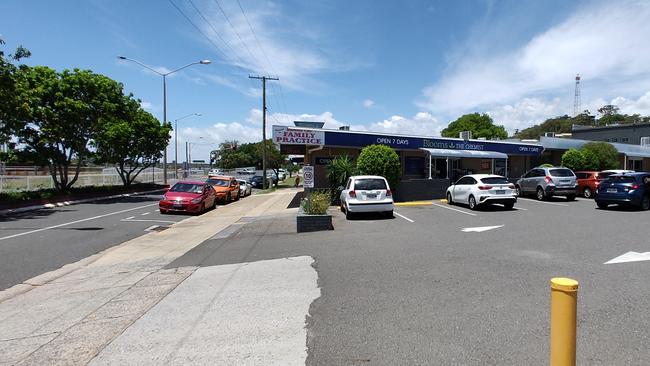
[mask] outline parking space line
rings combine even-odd
[[[467,212],[459,209],[458,209],[435,203],[433,203],[433,205],[438,207],[454,211],[468,215],[473,216],[478,216],[474,213]]]
[[[132,219],[126,218],[128,219],[123,219],[119,221],[128,222],[152,222],[171,223],[177,223],[176,221],[162,220],[154,220],[136,219]]]
[[[151,213],[148,212],[144,212],[146,213],[142,213],[141,216],[149,215]]]
[[[0,240],[4,240],[22,236],[35,233],[57,228],[75,224],[92,220],[96,219],[110,216],[126,212],[137,210],[151,206],[158,205],[158,203],[153,203],[155,204],[151,204],[137,207],[118,211],[110,213],[83,219],[61,224],[47,227],[29,231],[8,236],[4,237],[0,237]]]
[[[134,216],[130,216],[132,217],[128,217],[126,218],[121,220],[121,221],[134,219],[136,217]]]
[[[559,206],[569,207],[569,205],[560,203],[543,201],[536,200],[525,198],[520,198],[520,200],[527,202],[532,202],[550,205],[554,205]]]
[[[412,223],[415,221],[407,217],[396,212],[394,212],[394,214]]]

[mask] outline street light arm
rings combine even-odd
[[[186,68],[193,65],[200,64],[204,64],[204,61],[195,61],[197,62],[193,62],[181,67],[171,71],[163,75],[165,75],[166,76]]]
[[[193,113],[186,115],[175,120],[175,122],[177,122],[183,119],[193,116],[201,116],[201,114],[199,113]]]
[[[161,76],[163,76],[168,75],[163,73],[162,73],[147,65],[137,60],[133,59],[123,56],[118,56],[119,59],[124,60],[130,61],[135,63],[157,74]]]

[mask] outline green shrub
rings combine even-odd
[[[616,169],[619,166],[618,151],[613,145],[606,142],[589,142],[582,147],[582,150],[588,150],[592,152],[598,159],[598,170]]]
[[[339,188],[345,185],[349,177],[356,173],[356,167],[354,162],[351,157],[346,155],[344,156],[339,156],[334,159],[329,161],[326,167],[327,173],[327,177],[331,191],[331,202],[337,203],[341,191]]]
[[[574,171],[579,170],[583,170],[585,165],[585,157],[582,151],[573,148],[566,151],[562,156],[562,166],[566,167]]]
[[[399,179],[401,170],[399,157],[393,148],[383,145],[371,145],[363,148],[357,160],[357,166],[358,174],[365,175],[377,175],[386,178],[389,183],[391,189],[396,189]]]
[[[326,191],[319,191],[315,192],[311,192],[311,199],[304,198],[301,202],[301,206],[303,211],[308,215],[322,215],[326,214],[327,210],[330,205],[330,193]]]
[[[600,165],[598,156],[591,150],[585,149],[584,148],[580,150],[584,158],[584,164],[581,170],[593,171],[598,170]]]
[[[554,167],[554,165],[549,163],[543,163],[545,164],[541,164],[539,167],[545,168],[549,168]]]

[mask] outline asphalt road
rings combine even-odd
[[[208,266],[307,255],[313,256],[323,295],[312,304],[308,320],[308,365],[548,365],[550,279],[561,275],[580,280],[578,318],[578,365],[645,365],[650,357],[650,281],[650,261],[614,264],[604,263],[629,251],[650,252],[649,233],[650,212],[617,209],[605,211],[597,209],[591,200],[539,202],[521,198],[512,212],[497,208],[475,212],[465,207],[436,202],[431,206],[396,208],[396,218],[383,220],[369,215],[349,222],[337,211],[334,221],[335,231],[295,234],[295,217],[288,216],[263,219],[247,224],[227,238],[208,240],[172,263],[170,267],[189,265]],[[487,225],[495,228],[480,232]]]
[[[0,290],[7,288],[33,277],[87,257],[98,252],[146,233],[148,229],[158,229],[152,226],[164,227],[187,218],[187,215],[161,215],[158,211],[158,202],[161,195],[142,195],[104,201],[67,206],[51,209],[45,209],[7,216],[0,216]]]

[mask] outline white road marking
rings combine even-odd
[[[467,212],[459,209],[457,209],[452,207],[444,206],[446,205],[441,205],[436,203],[432,203],[433,205],[438,207],[447,209],[451,210],[468,215],[473,216],[478,216],[474,213]]]
[[[158,225],[153,225],[149,227],[144,230],[144,231],[148,231],[146,232],[154,230],[160,226]]]
[[[176,221],[160,220],[154,220],[136,219],[132,219],[126,218],[128,219],[123,219],[119,221],[128,222],[152,222],[169,223],[176,223]]]
[[[522,210],[526,211],[529,209],[519,207],[515,207],[515,210]]]
[[[149,215],[151,213],[148,212],[144,212],[146,213],[142,213],[141,216]]]
[[[130,220],[135,218],[135,216],[130,216],[132,217],[128,217],[126,218],[121,220],[121,221]]]
[[[137,207],[118,211],[106,214],[96,216],[88,218],[78,220],[66,223],[29,231],[8,236],[0,238],[0,240],[4,240],[22,236],[44,231],[57,228],[71,225],[79,223],[97,219],[110,216],[140,209],[153,206],[159,203],[155,203],[151,204]]]
[[[611,264],[631,262],[646,261],[650,260],[650,252],[645,252],[641,253],[631,251],[612,259],[603,264]]]
[[[543,204],[560,206],[569,207],[569,205],[567,204],[558,203],[554,202],[541,201],[532,199],[523,198],[522,201],[529,202],[533,202]]]
[[[463,232],[483,232],[503,227],[505,225],[498,225],[496,226],[490,226],[476,227],[464,228],[460,230]]]
[[[396,212],[394,212],[394,214],[412,223],[415,221],[411,219],[400,214]]]

